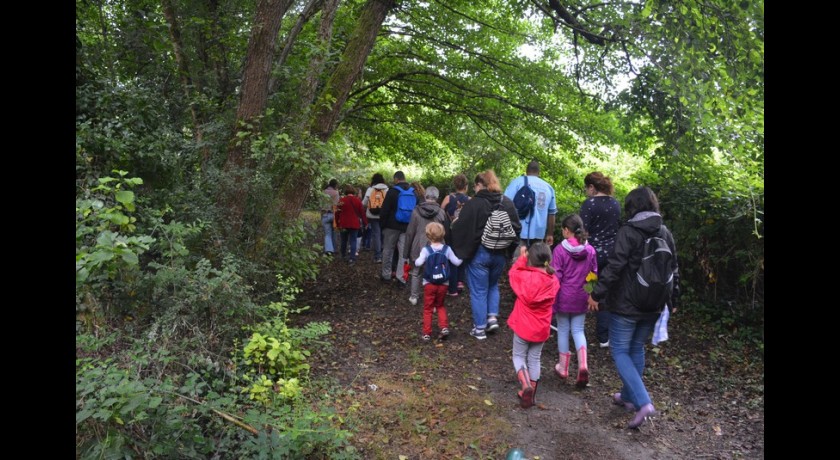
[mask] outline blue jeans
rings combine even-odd
[[[642,319],[636,319],[613,312],[609,328],[610,332],[610,349],[619,375],[623,383],[621,391],[621,398],[632,403],[637,410],[651,401],[642,379],[644,373],[645,355],[645,343],[651,339],[657,315]]]
[[[506,262],[506,257],[503,251],[494,252],[487,249],[480,244],[477,252],[469,263],[466,270],[469,287],[472,312],[475,328],[482,329],[486,327],[488,316],[498,316],[500,299],[498,281],[503,272]]]
[[[575,351],[587,345],[584,330],[584,326],[586,313],[575,314],[565,313],[555,313],[557,327],[558,349],[559,353],[566,353],[570,351],[569,346],[569,338],[570,330],[574,341],[575,347]]]
[[[372,247],[374,254],[374,260],[382,259],[382,239],[381,228],[379,219],[369,219],[370,227],[370,243]]]
[[[324,229],[325,234],[324,241],[324,252],[329,253],[334,253],[336,245],[336,235],[334,231],[333,224],[334,215],[331,211],[326,213],[322,214],[321,222]]]
[[[350,244],[350,248],[349,259],[355,261],[357,248],[357,235],[359,231],[358,229],[343,229],[341,232],[341,257],[344,258],[347,253],[347,244],[349,238]]]

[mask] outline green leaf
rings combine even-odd
[[[88,418],[93,414],[93,410],[88,409],[84,409],[76,413],[76,424],[78,424],[82,422]]]
[[[653,8],[653,1],[651,0],[647,0],[643,9],[641,13],[641,17],[646,18],[650,16],[652,12]]]
[[[138,257],[133,251],[127,250],[122,250],[121,253],[122,260],[131,265],[138,265],[139,262]]]
[[[131,204],[134,202],[135,198],[134,192],[130,191],[122,190],[115,193],[115,199],[119,202],[125,205]]]

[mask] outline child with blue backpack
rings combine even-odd
[[[449,334],[447,311],[444,302],[448,288],[451,265],[458,266],[463,262],[448,245],[444,244],[445,230],[443,225],[437,222],[431,222],[426,225],[425,234],[429,241],[414,262],[416,267],[424,266],[423,282],[424,292],[422,341],[431,341],[433,311],[437,311],[439,331],[438,340],[446,339]]]

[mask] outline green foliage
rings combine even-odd
[[[106,176],[97,180],[98,185],[82,190],[76,201],[76,312],[94,309],[96,302],[90,300],[95,296],[108,295],[114,288],[116,282],[124,282],[135,277],[139,270],[138,256],[147,250],[156,239],[146,235],[132,235],[136,229],[136,218],[132,215],[136,210],[134,193],[127,189],[143,183],[140,178],[126,178],[126,171],[114,171],[119,177]]]
[[[308,343],[319,343],[318,339],[330,332],[330,326],[325,323],[309,322],[301,328],[293,328],[288,325],[290,315],[304,312],[308,307],[295,308],[292,303],[301,290],[293,284],[293,280],[280,274],[277,278],[279,300],[257,309],[257,317],[264,319],[251,327],[254,331],[243,349],[244,376],[254,382],[251,391],[252,395],[264,392],[259,388],[272,385],[272,379],[279,386],[286,385],[287,397],[297,396],[294,392],[298,377],[307,377],[309,366],[305,361],[311,353],[302,347]]]

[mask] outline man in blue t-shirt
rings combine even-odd
[[[529,247],[533,242],[544,241],[550,248],[553,244],[553,237],[555,225],[555,216],[557,212],[554,188],[539,177],[540,171],[539,163],[535,160],[529,163],[526,170],[529,186],[535,193],[535,207],[533,213],[528,217],[522,220],[522,229],[520,235],[521,245]],[[525,180],[524,176],[518,176],[505,188],[504,195],[513,200],[516,193],[524,184]],[[519,251],[515,251],[514,259],[518,257]]]

